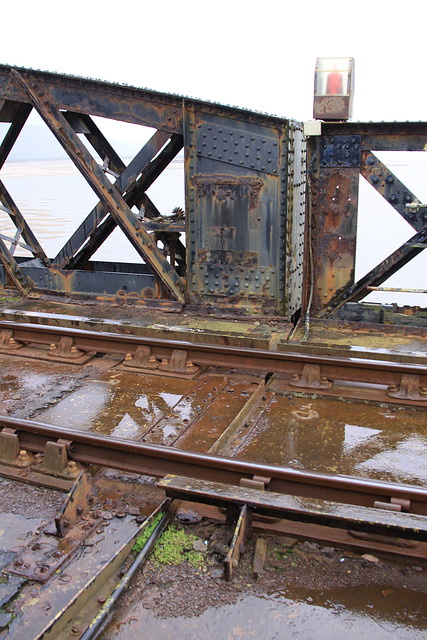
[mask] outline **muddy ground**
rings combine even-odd
[[[307,592],[326,590],[337,587],[374,586],[379,597],[387,598],[391,589],[405,588],[427,594],[427,571],[425,567],[415,564],[346,551],[284,536],[260,536],[267,539],[268,551],[263,573],[260,577],[254,577],[253,564],[256,534],[249,540],[231,581],[226,581],[223,575],[222,554],[215,549],[226,550],[232,536],[232,529],[207,519],[197,524],[184,526],[185,532],[194,534],[207,545],[206,568],[195,568],[186,563],[177,566],[160,564],[151,557],[138,574],[120,605],[121,610],[131,609],[135,602],[141,603],[145,608],[153,610],[158,617],[198,616],[209,608],[235,603],[242,595],[259,595],[288,587],[305,588]]]
[[[245,550],[230,582],[224,579],[223,560],[234,532],[230,526],[209,518],[204,518],[192,524],[187,522],[188,514],[182,515],[178,509],[175,525],[197,539],[195,548],[203,551],[204,561],[201,566],[192,566],[188,562],[178,565],[161,565],[152,556],[136,575],[130,587],[116,607],[114,616],[102,636],[105,640],[122,639],[121,625],[127,620],[132,620],[135,609],[150,611],[158,621],[181,618],[196,619],[208,610],[218,609],[226,605],[234,605],[245,596],[262,597],[266,594],[285,591],[293,599],[297,593],[307,603],[316,604],[328,590],[369,587],[369,600],[361,605],[361,615],[369,615],[369,607],[386,610],[388,615],[402,623],[402,616],[408,616],[408,625],[416,621],[418,635],[409,637],[427,637],[427,567],[412,561],[395,560],[388,557],[376,557],[371,554],[357,553],[285,536],[262,535],[267,541],[267,554],[262,575],[255,577],[252,569],[257,533],[248,539]],[[63,503],[65,494],[0,479],[1,512],[17,514],[29,519],[40,518],[40,529],[51,521]],[[410,605],[396,611],[396,593],[408,592]],[[157,636],[182,638],[179,631],[176,636]]]

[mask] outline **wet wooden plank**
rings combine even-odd
[[[254,513],[304,522],[316,523],[341,528],[378,533],[386,535],[427,541],[427,517],[423,516],[347,504],[310,498],[288,495],[213,482],[178,476],[168,475],[160,481],[158,486],[164,489],[168,497],[176,498],[211,504],[226,508],[232,505],[239,506],[247,505]]]

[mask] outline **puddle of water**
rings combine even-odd
[[[100,381],[95,381],[72,393],[42,415],[42,420],[51,423],[72,428],[97,432],[120,438],[139,439],[160,419],[172,409],[197,383],[187,380],[156,376],[139,376],[125,372],[115,373],[107,372]]]
[[[206,410],[178,441],[176,446],[188,450],[206,452],[218,439],[232,422],[256,389],[256,384],[249,382],[233,383],[231,382],[219,393]],[[207,402],[205,398],[203,402]]]
[[[416,435],[406,437],[404,441],[397,443],[394,450],[381,452],[357,466],[357,469],[364,473],[368,472],[371,475],[390,473],[397,479],[404,479],[410,477],[414,481],[425,482],[427,475],[426,439]]]
[[[243,597],[235,604],[206,610],[200,617],[158,618],[150,611],[138,604],[121,619],[112,621],[104,633],[105,640],[133,640],[137,637],[154,637],[160,640],[199,640],[200,636],[206,640],[233,640],[251,638],[267,640],[280,640],[284,638],[328,640],[371,638],[383,640],[393,637],[403,640],[425,639],[427,635],[427,624],[425,602],[425,594],[419,594],[403,589],[388,589],[357,587],[310,594],[306,592],[291,594],[286,591],[274,592],[268,595]]]
[[[220,392],[228,383],[228,379],[222,376],[218,377],[214,376],[208,376],[196,382],[192,391],[178,402],[173,408],[168,415],[160,420],[144,439],[147,442],[164,445],[171,445],[178,437],[192,428],[200,423],[200,418],[212,406],[211,403],[215,403]],[[216,413],[221,412],[217,406]]]
[[[240,447],[237,456],[243,459],[258,460],[262,462],[311,470],[361,476],[390,481],[427,484],[427,423],[425,410],[391,409],[375,405],[356,404],[331,400],[294,398],[276,396],[267,407],[249,436]]]
[[[93,381],[72,393],[42,414],[41,419],[46,422],[77,429],[93,431],[119,438],[134,439],[168,446],[188,430],[191,434],[182,446],[197,450],[207,450],[230,423],[256,387],[252,381],[231,383],[226,376],[211,376],[195,381],[176,378],[150,375],[140,376],[124,372],[106,372],[99,381]]]
[[[49,376],[38,373],[33,373],[26,371],[27,372],[14,375],[9,373],[2,377],[0,384],[0,392],[8,392],[8,394],[25,390],[35,391],[43,388],[49,380]]]
[[[7,400],[17,394],[22,396],[37,392],[43,392],[47,386],[53,384],[58,375],[67,371],[64,367],[47,362],[28,360],[24,358],[19,358],[13,359],[8,356],[4,356],[0,355],[1,368],[0,385],[0,394],[2,398]]]
[[[343,446],[346,452],[350,453],[354,449],[363,443],[368,439],[373,436],[377,435],[381,433],[381,431],[377,429],[373,429],[366,427],[360,427],[356,425],[346,424],[345,427],[344,441]]]
[[[40,518],[28,519],[21,515],[10,513],[2,513],[0,524],[0,570],[9,564],[15,555],[21,552],[28,544],[30,539],[41,525],[44,519]]]

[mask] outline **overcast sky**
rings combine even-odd
[[[376,2],[363,0],[356,2],[325,0],[276,1],[204,0],[97,2],[91,0],[62,3],[47,0],[31,3],[9,3],[2,7],[2,32],[0,40],[0,62],[8,64],[108,80],[230,104],[301,120],[312,119],[313,82],[316,57],[353,56],[356,62],[356,81],[353,120],[427,120],[427,89],[423,67],[426,56],[421,12],[426,4],[421,0]]]

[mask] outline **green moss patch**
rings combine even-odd
[[[163,513],[159,513],[153,518],[152,522],[143,529],[142,533],[138,536],[132,549],[132,553],[136,555],[139,554],[147,542],[163,515]]]
[[[153,555],[154,560],[160,564],[169,565],[179,565],[187,562],[194,567],[203,569],[206,565],[206,553],[194,550],[194,544],[201,541],[193,534],[188,534],[182,529],[173,524],[162,534],[154,550]]]

